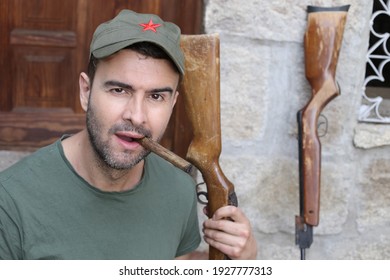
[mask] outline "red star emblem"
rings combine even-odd
[[[143,27],[143,30],[141,31],[145,31],[150,30],[154,32],[157,32],[156,29],[157,28],[161,26],[161,24],[154,24],[151,18],[150,21],[148,23],[144,23],[140,24],[139,25]]]

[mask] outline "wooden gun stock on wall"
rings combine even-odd
[[[325,106],[333,99],[340,94],[339,90],[335,81],[335,76],[339,53],[342,42],[347,13],[349,5],[339,7],[329,8],[308,6],[308,24],[304,39],[306,77],[312,89],[312,96],[308,103],[297,113],[298,125],[299,161],[300,193],[300,216],[296,216],[296,242],[299,246],[301,250],[301,259],[305,259],[305,249],[310,247],[313,239],[312,232],[312,227],[319,225],[320,191],[321,167],[321,144],[318,137],[317,130],[318,117]]]
[[[233,205],[237,206],[237,200],[234,189],[234,185],[226,178],[219,164],[219,158],[221,151],[220,103],[219,35],[182,35],[181,44],[185,58],[185,65],[186,71],[182,82],[181,93],[184,99],[186,113],[189,118],[192,127],[193,135],[186,157],[188,161],[181,159],[171,152],[149,139],[144,138],[140,142],[143,146],[161,156],[183,170],[188,172],[192,165],[196,167],[202,175],[207,187],[208,209],[208,213],[210,218],[218,208],[228,205]],[[209,251],[209,259],[217,260],[221,260],[226,258],[224,254],[210,246]]]

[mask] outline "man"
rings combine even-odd
[[[187,258],[200,244],[194,182],[191,177],[145,149],[133,139],[146,136],[158,141],[162,136],[166,128],[178,95],[177,89],[180,78],[184,73],[184,61],[180,46],[180,30],[175,24],[164,22],[156,15],[138,14],[125,9],[114,19],[99,26],[94,34],[90,49],[90,60],[87,73],[81,73],[79,80],[81,106],[86,111],[87,125],[86,129],[72,136],[66,135],[55,143],[39,150],[0,174],[0,258],[7,259],[160,259]],[[256,242],[251,231],[250,223],[240,209],[230,206],[219,209],[203,226],[204,240],[234,259],[256,258]]]

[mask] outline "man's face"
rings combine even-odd
[[[146,57],[128,49],[121,51],[114,55],[99,62],[92,85],[83,88],[83,74],[80,79],[82,106],[87,112],[87,128],[92,146],[98,156],[110,167],[116,169],[127,169],[132,167],[142,160],[148,153],[140,144],[132,139],[144,136],[151,137],[155,140],[160,140],[166,128],[178,95],[177,88],[179,79],[179,75],[168,61]],[[84,75],[85,82],[89,83],[88,77]]]

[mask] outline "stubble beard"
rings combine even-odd
[[[103,137],[104,131],[101,123],[96,115],[95,111],[90,104],[86,113],[86,123],[89,140],[97,158],[99,167],[100,166],[108,167],[115,170],[123,170],[130,169],[136,165],[146,157],[151,152],[145,149],[138,153],[128,150],[120,152],[115,152],[111,146],[109,140],[104,140]],[[122,123],[114,125],[110,128],[107,134],[109,138],[118,131],[134,131],[147,137],[151,137],[151,132],[142,127],[138,127],[134,126],[129,123]]]

